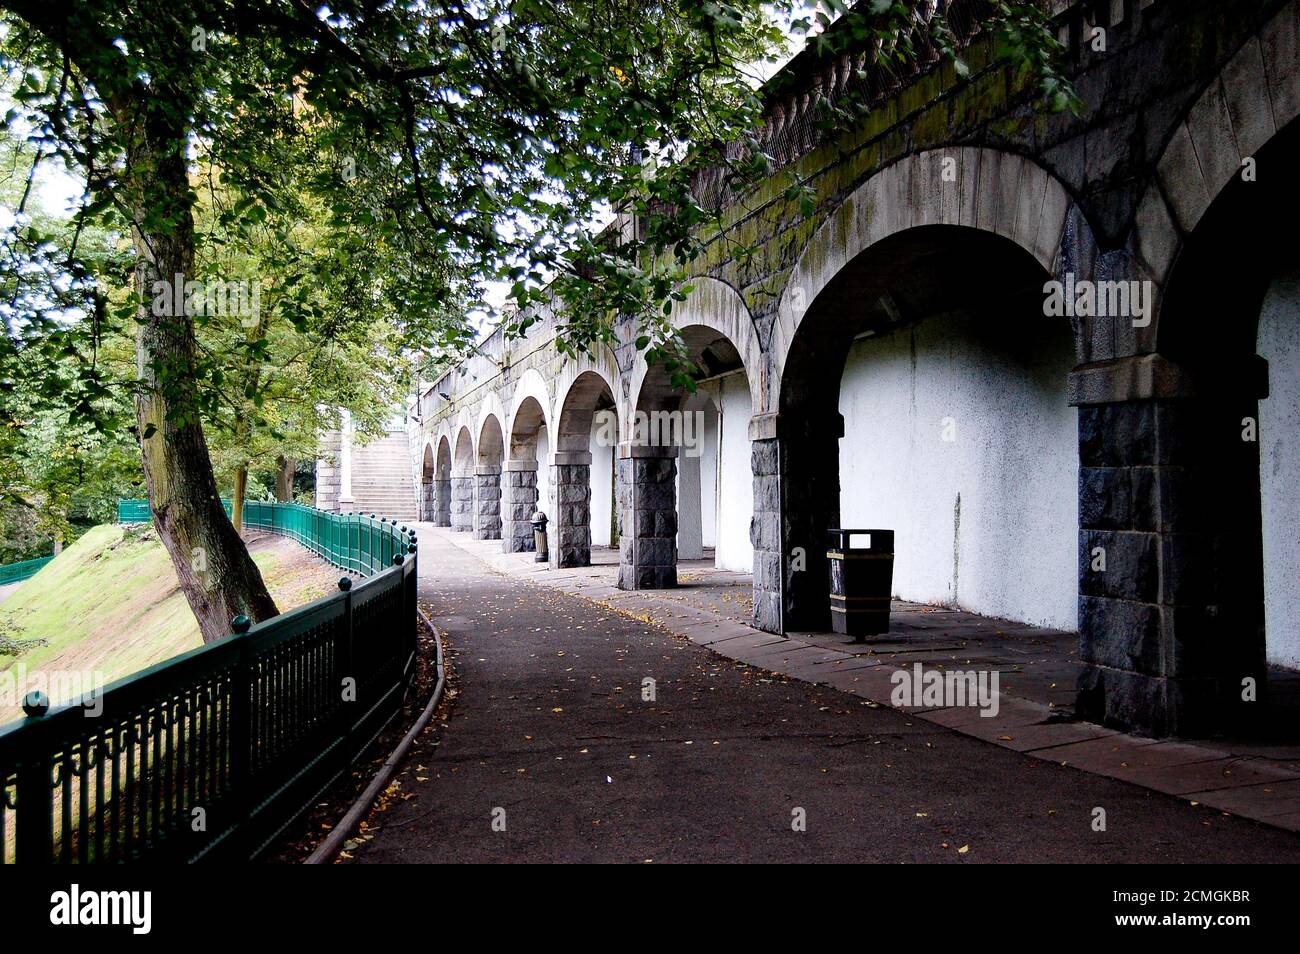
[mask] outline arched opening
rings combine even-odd
[[[539,439],[544,436],[545,416],[542,406],[534,397],[528,396],[520,404],[512,420],[508,455],[505,466],[504,488],[507,494],[503,515],[503,551],[508,552],[529,552],[535,549],[531,518],[538,508],[539,499],[545,500],[548,494],[548,485],[545,479],[544,457],[539,460]]]
[[[435,461],[432,445],[426,442],[422,456],[419,519],[423,521],[433,521],[436,507],[435,492]]]
[[[705,324],[690,324],[679,330],[695,392],[675,385],[672,370],[663,361],[649,366],[639,391],[628,444],[632,455],[619,463],[623,518],[620,586],[628,589],[675,586],[678,549],[684,545],[689,559],[697,553],[703,558],[707,528],[716,567],[751,572],[753,568],[752,522],[754,509],[749,424],[753,412],[750,383],[740,349],[727,335]]]
[[[445,435],[439,440],[435,467],[435,505],[432,519],[436,526],[450,527],[452,507],[451,495],[452,461],[451,443]]]
[[[1069,404],[1066,384],[1075,360],[1074,335],[1067,318],[1045,316],[1043,288],[1049,276],[1033,255],[999,235],[959,226],[923,226],[892,235],[857,255],[811,302],[797,329],[784,368],[780,394],[785,630],[818,630],[830,627],[827,529],[840,527],[895,530],[893,596],[1062,629],[1077,627],[1078,456],[1077,413]]]
[[[1295,623],[1300,601],[1300,430],[1300,254],[1293,242],[1281,241],[1262,222],[1291,222],[1300,210],[1300,196],[1290,172],[1300,160],[1300,119],[1283,128],[1252,156],[1253,163],[1221,190],[1187,239],[1170,275],[1160,313],[1158,348],[1187,378],[1186,397],[1157,405],[1165,447],[1162,454],[1162,558],[1170,578],[1162,597],[1162,610],[1178,624],[1172,674],[1183,685],[1191,723],[1202,731],[1236,727],[1296,733],[1295,707],[1300,701],[1300,639]],[[1248,679],[1257,691],[1242,691]]]
[[[474,528],[474,475],[475,459],[472,435],[468,427],[462,426],[457,433],[451,481],[451,528],[458,532],[471,532]]]
[[[618,442],[617,415],[613,395],[607,382],[598,372],[584,371],[575,378],[564,397],[556,425],[552,472],[556,498],[554,509],[555,530],[553,560],[560,567],[587,566],[592,564],[592,548],[608,549],[617,544],[613,514],[616,451]]]
[[[500,539],[502,535],[501,500],[501,476],[504,457],[503,429],[495,414],[488,414],[481,425],[475,474],[475,512],[474,535],[476,539]]]

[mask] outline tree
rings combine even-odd
[[[383,296],[358,296],[346,269],[340,269],[334,250],[322,237],[328,233],[320,209],[304,199],[305,188],[254,226],[240,224],[237,212],[244,195],[217,180],[216,174],[204,177],[196,210],[200,256],[195,268],[208,289],[220,290],[193,312],[199,351],[213,366],[204,383],[204,411],[216,474],[232,486],[232,524],[240,527],[250,470],[276,464],[278,484],[292,479],[293,460],[315,457],[319,433],[340,427],[339,410],[348,410],[358,436],[379,435],[407,390],[409,357],[404,351],[398,316],[391,314]],[[291,499],[291,489],[281,489],[281,499]]]
[[[222,636],[236,612],[262,620],[276,611],[259,574],[221,508],[202,418],[221,366],[204,355],[185,291],[200,264],[195,170],[210,167],[242,195],[228,227],[250,229],[270,220],[305,189],[326,215],[323,240],[335,254],[334,293],[358,304],[381,299],[404,343],[460,349],[473,337],[464,317],[475,275],[509,279],[515,303],[527,306],[556,293],[566,306],[566,341],[579,350],[613,335],[613,315],[633,316],[646,327],[635,339],[654,354],[670,354],[674,335],[666,318],[684,267],[701,251],[699,228],[711,218],[690,191],[695,170],[720,163],[741,184],[771,171],[750,135],[761,108],[749,66],[782,50],[786,37],[771,12],[791,14],[804,2],[661,0],[482,0],[450,3],[341,1],[322,7],[299,0],[132,0],[2,0],[11,15],[2,48],[8,65],[22,76],[13,98],[39,126],[38,147],[83,171],[88,193],[76,225],[116,220],[128,225],[134,249],[138,435],[154,518],[206,640]],[[907,3],[871,0],[852,13],[829,1],[856,28],[885,38],[879,56],[905,56],[919,27]],[[593,225],[617,209],[636,212],[646,223],[642,237],[617,246],[595,239]],[[1025,36],[1050,42],[1031,1],[992,5]],[[941,42],[942,17],[922,27]],[[513,330],[525,329],[533,312],[525,306]],[[1025,59],[1040,71],[1047,58]],[[311,282],[311,273],[283,278]]]
[[[0,275],[0,314],[17,335],[0,339],[0,354],[16,340],[26,345],[8,356],[0,382],[0,563],[48,555],[53,541],[71,542],[85,527],[114,518],[118,496],[138,494],[143,478],[132,434],[124,427],[131,414],[129,391],[119,385],[133,365],[131,344],[112,322],[117,306],[75,271],[66,270],[75,253],[102,275],[125,275],[130,260],[115,235],[94,226],[79,229],[42,206],[29,175],[36,153],[28,144],[11,136],[0,136],[0,207],[9,212],[0,235],[0,253],[9,265]],[[38,335],[19,316],[43,309],[50,317],[48,326]]]

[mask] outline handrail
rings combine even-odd
[[[117,523],[122,524],[151,523],[152,519],[152,511],[148,500],[140,498],[119,498],[117,505]],[[232,502],[230,498],[222,498],[221,502],[228,517],[232,515]]]
[[[245,506],[245,526],[288,536],[363,580],[341,579],[338,592],[254,625],[242,616],[232,621],[232,636],[165,661],[71,703],[50,708],[43,697],[26,699],[27,717],[0,728],[0,861],[6,863],[180,861],[255,858],[335,780],[344,774],[399,710],[414,673],[417,625],[415,532],[374,516],[332,514],[295,504],[254,501]]]
[[[42,568],[53,560],[54,555],[0,565],[0,585],[5,585],[26,580],[33,576]]]

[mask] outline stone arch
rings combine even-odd
[[[699,479],[703,436],[694,425],[706,415],[698,409],[677,419],[656,417],[662,412],[690,411],[690,400],[672,381],[664,365],[651,366],[638,354],[632,380],[619,463],[619,493],[622,504],[620,587],[631,589],[675,586],[681,514],[697,522],[702,518],[698,498],[703,489]],[[738,538],[735,568],[752,566],[753,477],[749,442],[753,418],[769,410],[767,366],[749,310],[734,288],[718,280],[706,277],[693,279],[686,300],[673,309],[672,320],[708,388],[726,389],[728,382],[738,387],[737,372],[744,374],[744,384],[734,402],[735,413],[728,418],[728,464],[738,483],[726,501],[737,513],[736,526],[727,528]],[[715,465],[721,473],[723,440],[719,416]],[[655,421],[670,422],[675,432],[665,436]],[[687,529],[690,541],[700,535],[695,525]],[[687,552],[696,557],[693,544]]]
[[[999,150],[951,146],[909,155],[882,169],[858,186],[822,223],[802,251],[778,303],[768,343],[767,417],[754,420],[754,617],[757,627],[774,631],[827,625],[824,532],[840,523],[840,461],[846,427],[839,406],[842,363],[833,372],[816,364],[845,362],[854,339],[848,322],[829,321],[827,309],[863,307],[875,312],[874,325],[908,328],[908,311],[892,309],[897,291],[889,275],[915,275],[914,267],[934,272],[940,259],[956,264],[936,280],[904,291],[951,288],[983,282],[980,263],[991,262],[1005,295],[1018,302],[1017,313],[1040,312],[1044,281],[1059,270],[1091,277],[1094,243],[1090,226],[1062,183],[1031,159]],[[1060,370],[1061,406],[1068,408],[1066,390],[1070,368],[1087,354],[1089,334],[1083,327],[1062,325],[1054,331],[1068,342],[1065,368]],[[944,294],[916,295],[912,318],[936,313]],[[788,554],[806,552],[807,568],[795,567]]]
[[[555,448],[557,452],[587,452],[595,413],[605,396],[607,405],[613,407],[615,403],[615,387],[610,378],[598,370],[589,369],[572,376],[558,397],[556,420]],[[616,444],[619,437],[617,419],[614,426]]]
[[[495,390],[489,390],[480,403],[475,421],[473,432],[476,436],[476,446],[479,462],[483,461],[485,453],[489,455],[494,451],[498,451],[502,449],[493,445],[485,449],[481,445],[490,428],[489,420],[495,418],[495,432],[496,436],[502,436],[506,433],[505,426],[507,419],[500,399]]]
[[[624,377],[613,351],[603,344],[598,344],[593,352],[581,353],[567,359],[556,381],[554,409],[549,419],[556,421],[557,447],[563,441],[558,432],[564,430],[562,418],[574,384],[580,378],[590,379],[591,374],[603,380],[618,409],[618,427],[622,424],[625,416],[622,410],[626,402],[626,396],[623,392]]]
[[[550,502],[549,446],[550,396],[546,381],[536,368],[528,368],[522,374],[512,390],[506,434],[506,456],[502,481],[502,539],[504,552],[530,552],[535,550],[531,518],[539,508],[553,518]]]
[[[433,502],[432,513],[425,518],[432,521],[436,526],[451,527],[451,494],[452,460],[451,442],[448,433],[442,429],[436,439],[436,451],[433,456]]]
[[[850,261],[880,241],[913,228],[936,225],[962,226],[1006,237],[1032,255],[1049,275],[1055,272],[1073,202],[1062,183],[1040,166],[1021,156],[997,150],[973,147],[939,148],[907,156],[878,172],[857,188],[814,233],[792,271],[779,303],[769,346],[771,366],[769,405],[775,410],[787,357],[809,306]]]
[[[493,411],[486,411],[481,415],[476,446],[476,464],[479,468],[486,466],[499,466],[504,454],[504,435],[500,419]]]
[[[450,479],[451,502],[450,507],[450,525],[454,531],[467,532],[474,530],[475,516],[474,474],[475,462],[475,449],[473,435],[468,424],[460,423],[457,429],[452,457],[452,475]]]
[[[472,476],[475,458],[474,438],[468,424],[462,424],[457,428],[453,454],[453,476]]]
[[[526,399],[531,397],[542,409],[544,413],[543,426],[550,430],[552,402],[546,381],[536,368],[528,368],[522,374],[512,390],[510,412],[505,421],[508,426],[508,433],[515,433],[515,419]]]
[[[438,479],[450,479],[452,472],[452,452],[451,441],[449,433],[445,431],[438,437],[435,472]]]
[[[1161,560],[1148,597],[1166,616],[1155,650],[1132,655],[1125,680],[1168,686],[1159,702],[1134,713],[1117,705],[1104,667],[1089,667],[1078,707],[1090,718],[1177,732],[1248,732],[1294,717],[1270,690],[1270,663],[1293,666],[1300,655],[1293,632],[1299,567],[1294,545],[1300,510],[1294,490],[1300,475],[1294,423],[1300,402],[1294,328],[1300,305],[1300,255],[1259,223],[1293,221],[1300,213],[1300,194],[1292,175],[1300,156],[1300,3],[1287,3],[1231,55],[1174,126],[1137,214],[1134,241],[1145,276],[1160,286],[1148,350],[1153,375],[1109,412],[1121,427],[1146,412],[1162,454],[1150,471],[1160,488],[1161,509],[1142,529],[1160,548]],[[1257,694],[1245,705],[1240,685],[1253,678]]]
[[[509,437],[509,460],[536,460],[539,429],[545,426],[547,419],[546,410],[533,395],[529,394],[524,396],[512,415],[511,431]]]
[[[561,567],[590,565],[593,542],[609,547],[617,542],[616,524],[611,515],[615,495],[614,482],[619,434],[616,392],[609,379],[599,370],[589,367],[568,376],[564,389],[557,394],[556,424],[553,435],[552,471],[554,491],[555,544],[552,549],[554,563]],[[597,419],[600,412],[609,415],[605,421]]]
[[[1243,159],[1252,156],[1300,115],[1300,71],[1295,68],[1300,55],[1300,2],[1294,1],[1283,6],[1257,33],[1244,43],[1202,92],[1173,131],[1156,165],[1156,176],[1141,199],[1135,218],[1134,251],[1146,277],[1164,289],[1191,232],[1195,229],[1225,186],[1241,173]],[[1155,342],[1165,297],[1157,294],[1151,341]]]
[[[738,291],[726,282],[706,276],[693,277],[687,284],[692,288],[685,300],[676,304],[671,315],[672,324],[680,331],[692,327],[709,329],[732,343],[746,369],[751,392],[751,402],[754,414],[765,413],[771,409],[768,402],[768,367],[749,309]],[[621,429],[626,443],[633,431],[633,414],[652,397],[643,393],[644,384],[651,370],[642,352],[638,350],[629,379],[628,398]]]
[[[426,439],[421,456],[418,519],[426,521],[434,521],[436,512],[435,459],[432,442]]]
[[[500,418],[492,407],[493,399],[484,402],[484,408],[480,415],[480,425],[474,481],[474,535],[476,539],[500,539],[502,534],[501,505],[501,475],[504,462],[504,436]]]

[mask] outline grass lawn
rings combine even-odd
[[[151,526],[101,525],[88,532],[0,603],[0,639],[44,641],[13,655],[0,655],[0,673],[21,661],[28,672],[79,672],[89,687],[91,674],[100,673],[104,684],[201,645],[198,625],[180,589],[170,560]],[[249,548],[281,610],[304,604],[331,591],[339,573],[288,539],[265,535],[250,541]],[[0,698],[0,724],[21,716],[20,699]]]

